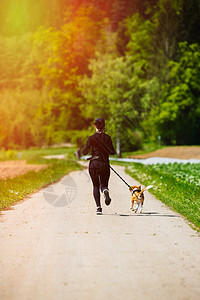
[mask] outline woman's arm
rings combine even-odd
[[[109,147],[109,154],[112,155],[116,154],[116,152],[113,145],[111,137],[110,136]]]
[[[91,137],[89,137],[84,148],[82,152],[84,154],[82,155],[87,155],[91,147],[90,138]]]

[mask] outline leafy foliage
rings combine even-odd
[[[50,144],[73,140],[81,140],[81,134],[77,131],[83,131],[83,140],[95,117],[104,116],[111,135],[115,139],[121,135],[122,150],[130,151],[141,146],[141,140],[155,141],[159,135],[163,144],[199,144],[199,29],[199,17],[200,5],[198,0],[182,0],[178,1],[166,0],[131,1],[117,0],[112,1],[90,0],[55,0],[49,1],[41,0],[36,3],[31,1],[26,6],[24,0],[3,1],[0,5],[2,9],[0,13],[1,18],[0,41],[1,50],[0,57],[1,76],[0,81],[0,147],[27,147],[34,145]],[[29,11],[33,13],[29,18]]]
[[[117,134],[121,131],[122,144],[133,142],[133,131],[138,127],[138,119],[141,114],[143,103],[135,96],[134,98],[134,91],[136,95],[136,87],[134,87],[134,81],[132,77],[133,68],[129,61],[122,57],[116,57],[110,54],[108,54],[103,56],[104,60],[100,54],[96,59],[91,61],[89,68],[92,74],[91,77],[84,77],[80,84],[82,93],[85,98],[86,104],[84,112],[84,115],[91,119],[98,117],[100,115],[104,117],[107,121],[107,128],[114,139],[117,139]]]
[[[186,43],[180,43],[179,60],[177,61],[172,61],[169,63],[170,69],[169,82],[163,85],[163,92],[159,107],[158,106],[152,114],[154,121],[164,142],[166,143],[187,144],[200,144],[200,138],[199,134],[200,130],[200,86],[200,48],[198,44],[193,44],[189,45]]]

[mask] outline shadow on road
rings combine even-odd
[[[151,216],[156,217],[165,217],[174,218],[178,218],[181,216],[170,214],[161,214],[157,212],[144,212],[146,213],[136,214],[138,213],[128,214],[120,214],[116,213],[110,214],[103,213],[104,216],[111,216],[126,217],[130,217],[128,216],[135,217],[147,217]]]

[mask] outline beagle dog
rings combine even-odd
[[[153,187],[154,186],[150,185],[142,189],[141,190],[141,185],[137,186],[131,186],[129,189],[131,193],[131,205],[130,209],[133,210],[136,214],[139,211],[141,214],[142,212],[144,201],[144,191],[149,189]]]

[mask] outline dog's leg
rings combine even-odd
[[[137,197],[133,196],[131,198],[131,205],[130,209],[133,211],[135,211],[134,206],[136,198]]]
[[[137,210],[136,205],[134,202],[133,209],[131,209],[135,212],[136,212],[136,208]]]
[[[138,208],[138,205],[136,208],[136,205],[133,201],[133,204],[131,208],[130,209],[136,213]]]
[[[144,201],[144,197],[142,193],[141,197],[142,199],[141,200],[140,209],[140,213],[142,213]]]
[[[137,213],[139,207],[139,203],[137,203],[137,206],[134,210],[135,213]]]
[[[133,210],[134,201],[132,199],[131,201],[131,205],[130,209]]]
[[[143,206],[141,202],[139,202],[138,205],[136,212],[141,213],[142,211]]]

